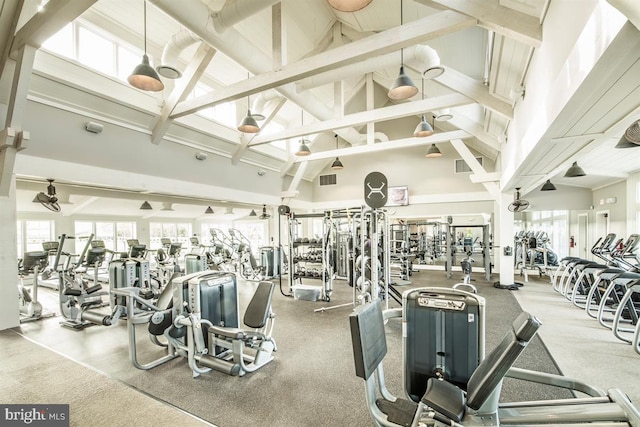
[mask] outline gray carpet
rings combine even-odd
[[[331,303],[301,301],[275,294],[273,308],[277,316],[274,334],[279,348],[274,361],[256,372],[239,378],[212,371],[194,380],[185,360],[176,360],[149,371],[136,370],[128,361],[126,330],[123,324],[112,328],[93,327],[79,332],[61,328],[54,319],[22,326],[22,331],[31,338],[64,353],[148,394],[223,427],[243,426],[256,424],[287,427],[312,426],[370,426],[371,422],[365,404],[363,381],[355,376],[347,316],[352,309],[346,307],[315,314],[314,308],[351,302],[351,288],[338,280]],[[487,299],[486,338],[487,352],[494,347],[521,310],[510,291],[494,289],[490,283],[481,281],[478,274],[479,293]],[[389,388],[397,396],[402,396],[401,349],[400,323],[390,322],[388,329],[389,353],[384,363]],[[567,393],[514,380],[506,380],[502,397],[503,401],[569,397]],[[517,366],[554,373],[559,372],[540,339],[535,339],[525,351]],[[423,272],[413,274],[413,284],[404,288],[424,286],[450,286],[460,281],[459,277],[447,280],[443,272]],[[141,327],[139,340],[141,361],[162,355],[162,350],[150,344]],[[255,286],[247,282],[241,286],[241,305],[245,305]],[[93,425],[108,425],[99,422]]]
[[[0,331],[0,345],[4,349],[0,355],[0,401],[4,404],[69,404],[70,426],[111,426],[115,427],[171,425],[194,426],[212,425],[196,419],[192,416],[136,391],[126,385],[92,369],[81,365],[49,350],[45,349],[10,330]]]

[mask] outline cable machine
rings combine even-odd
[[[451,278],[451,270],[452,266],[458,264],[460,260],[457,259],[457,254],[464,254],[465,257],[471,257],[475,254],[482,254],[482,264],[484,268],[486,281],[490,280],[492,267],[491,256],[491,240],[490,225],[486,224],[484,225],[449,225],[449,238],[450,246],[447,252],[447,263],[448,267],[447,272],[447,277]],[[478,240],[482,237],[482,241]]]

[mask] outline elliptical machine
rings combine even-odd
[[[104,259],[104,248],[89,248],[93,235],[91,235],[84,247],[76,263],[72,266],[68,261],[59,273],[59,302],[60,312],[64,319],[60,324],[71,329],[80,330],[93,325],[99,325],[110,326],[114,325],[124,312],[121,306],[117,306],[110,316],[92,310],[108,306],[108,302],[103,301],[102,297],[109,293],[102,291],[102,286],[95,279],[93,285],[82,276],[88,268],[93,268],[97,276],[97,269]],[[59,251],[56,257],[55,265],[58,265],[60,255],[66,240],[76,239],[63,233],[60,237]]]
[[[24,323],[54,316],[55,314],[43,310],[43,306],[38,300],[39,274],[48,266],[48,252],[44,251],[35,251],[31,252],[26,252],[18,264],[19,274],[18,295],[19,303],[20,323]],[[24,277],[29,274],[33,274],[33,279],[32,292],[30,293],[23,284]]]

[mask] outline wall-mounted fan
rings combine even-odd
[[[263,205],[262,213],[259,218],[265,220],[263,219],[267,219],[271,217],[271,215],[267,213],[266,209],[266,205]]]
[[[518,187],[515,194],[514,200],[508,207],[509,211],[514,212],[520,212],[525,210],[529,207],[530,203],[526,200],[521,199],[520,196],[520,188]]]
[[[38,193],[34,199],[34,202],[37,202],[48,209],[55,212],[60,212],[60,206],[59,206],[55,188],[53,184],[54,179],[46,179],[50,183],[47,187],[47,193],[42,192]]]

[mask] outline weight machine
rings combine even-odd
[[[457,253],[464,253],[465,261],[469,262],[468,257],[472,257],[474,254],[482,256],[482,265],[484,268],[484,276],[487,281],[490,280],[492,268],[491,255],[491,240],[490,226],[487,224],[483,225],[449,225],[448,227],[450,242],[448,246],[450,250],[447,253],[447,278],[451,277],[452,266],[457,264]],[[482,241],[478,241],[482,236]]]
[[[20,323],[28,322],[54,316],[56,314],[45,311],[38,299],[39,275],[48,265],[49,252],[45,251],[25,252],[19,263],[19,278],[18,291],[19,303]],[[24,284],[24,277],[31,274],[33,275],[32,289],[31,293],[27,290]]]

